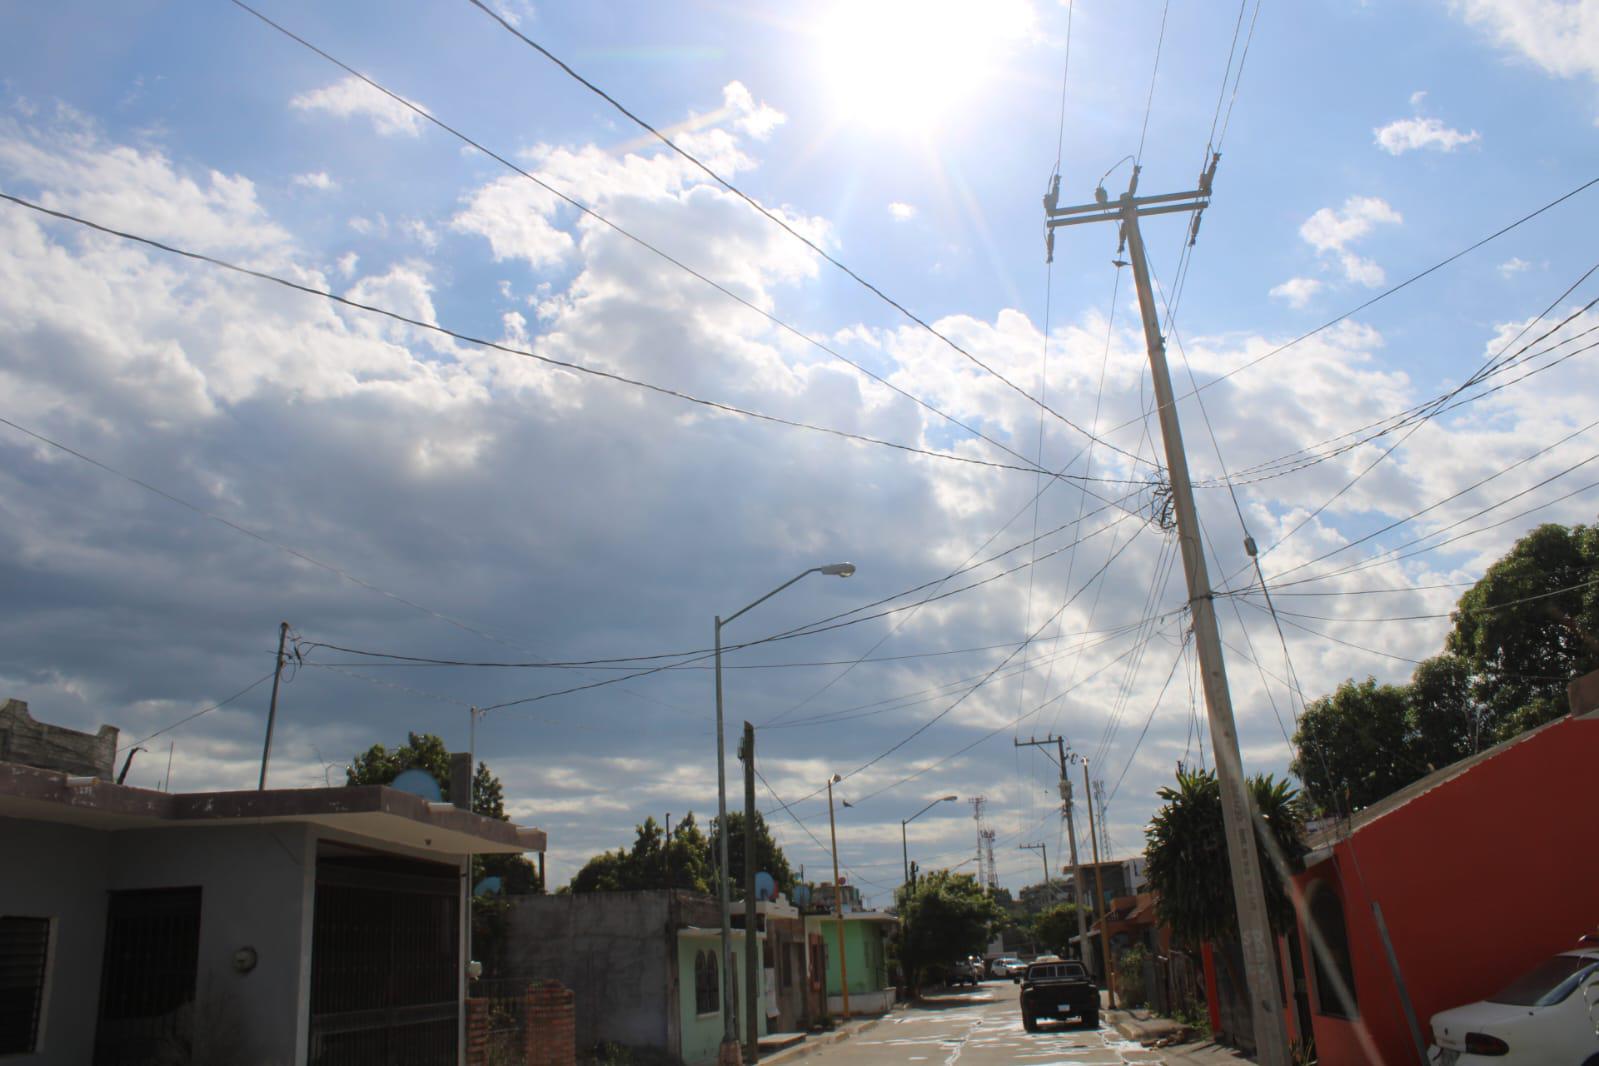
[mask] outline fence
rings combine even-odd
[[[1181,951],[1173,951],[1168,954],[1147,956],[1143,968],[1144,995],[1151,1009],[1157,1013],[1170,1017],[1179,1015],[1194,1016],[1201,1014],[1204,1003],[1204,988],[1203,967],[1199,960]]]

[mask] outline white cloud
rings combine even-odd
[[[1322,207],[1300,226],[1300,236],[1320,254],[1334,254],[1347,280],[1371,287],[1381,286],[1385,273],[1378,264],[1349,250],[1347,245],[1368,235],[1380,224],[1401,224],[1402,216],[1385,201],[1376,197],[1353,196],[1345,201],[1342,210]]]
[[[518,27],[525,21],[533,20],[536,16],[536,10],[533,4],[527,0],[495,0],[490,6],[508,23],[514,27]]]
[[[1411,150],[1432,149],[1450,153],[1462,145],[1478,142],[1481,138],[1477,131],[1464,132],[1446,126],[1436,118],[1413,117],[1394,121],[1383,127],[1374,130],[1375,141],[1382,149],[1395,156]]]
[[[787,121],[787,116],[764,102],[757,103],[748,89],[741,82],[733,81],[723,87],[724,109],[732,114],[735,129],[758,140],[766,140],[777,127]]]
[[[487,239],[496,262],[519,257],[535,268],[556,264],[567,257],[575,246],[572,236],[555,225],[553,220],[562,204],[558,199],[519,175],[507,175],[479,188],[470,195],[464,208],[451,219],[451,228],[459,232],[478,234]]]
[[[917,208],[913,205],[899,201],[895,201],[888,204],[888,211],[892,218],[898,221],[904,221],[912,219],[917,216]]]
[[[1502,276],[1508,278],[1516,274],[1527,271],[1532,266],[1529,262],[1518,257],[1513,257],[1499,265],[1498,270]]]
[[[323,112],[342,119],[363,118],[370,120],[376,132],[384,136],[420,136],[424,122],[420,115],[352,75],[327,86],[293,97],[290,101],[291,108],[306,111]]]
[[[1592,0],[1455,0],[1454,6],[1468,23],[1490,34],[1500,46],[1518,53],[1551,75],[1564,78],[1586,77],[1599,81],[1599,4]]]
[[[1295,277],[1272,288],[1268,294],[1274,298],[1283,300],[1296,309],[1301,309],[1307,306],[1310,301],[1323,287],[1323,283],[1315,279],[1304,277]]]
[[[296,174],[291,180],[294,186],[322,191],[333,191],[339,186],[325,171]]]
[[[1419,110],[1428,95],[1427,90],[1417,90],[1410,95],[1409,100],[1412,109]]]

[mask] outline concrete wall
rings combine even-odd
[[[11,762],[78,775],[96,776],[112,780],[119,732],[114,726],[102,725],[96,734],[89,734],[37,721],[31,715],[25,702],[12,699],[0,706],[0,761]]]
[[[678,1051],[675,914],[681,914],[688,901],[663,891],[513,897],[501,976],[528,980],[556,979],[573,992],[576,1012],[576,1039],[580,1053],[602,1040]],[[692,980],[686,989],[692,1009]],[[708,901],[715,921],[714,901]]]
[[[304,1061],[308,1042],[309,946],[311,911],[307,904],[307,886],[315,883],[314,836],[304,825],[163,828],[110,834],[109,890],[199,886],[202,892],[196,992],[195,1025],[198,1050],[229,1048],[227,1058],[244,1066],[284,1066]],[[240,974],[233,966],[234,952],[247,946],[256,950],[258,962],[252,971]]]
[[[47,1064],[51,1066],[79,1066],[92,1060],[106,908],[106,834],[76,828],[0,819],[0,856],[4,856],[5,874],[0,877],[0,914],[51,918],[50,954],[37,1054],[8,1056],[5,1063]],[[17,876],[19,865],[26,862],[30,876]]]
[[[207,827],[112,832],[0,819],[0,856],[27,856],[29,877],[15,876],[12,865],[0,883],[0,913],[52,918],[51,951],[39,1053],[6,1059],[10,1062],[79,1066],[92,1058],[109,890],[200,886],[202,892],[195,1017],[197,1039],[239,1066],[285,1066],[303,1061],[308,1036],[304,1021],[308,986],[309,910],[305,905],[308,871],[314,870],[310,831],[304,827]],[[248,975],[234,971],[232,953],[244,945],[256,948],[260,962]]]

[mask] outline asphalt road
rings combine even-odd
[[[1072,1066],[1102,1064],[1182,1062],[1124,1040],[1103,1022],[1096,1030],[1085,1030],[1073,1022],[1059,1023],[1041,1022],[1039,1033],[1025,1033],[1019,1011],[1019,987],[1009,982],[989,981],[974,989],[937,995],[908,1010],[896,1011],[864,1032],[806,1055],[803,1066]]]

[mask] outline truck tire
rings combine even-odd
[[[1097,1029],[1099,1024],[1098,1009],[1085,1012],[1082,1016],[1082,1023],[1086,1028],[1093,1029]]]
[[[1038,1028],[1037,1020],[1033,1014],[1023,1012],[1023,1020],[1024,1030],[1029,1033],[1036,1033]]]

